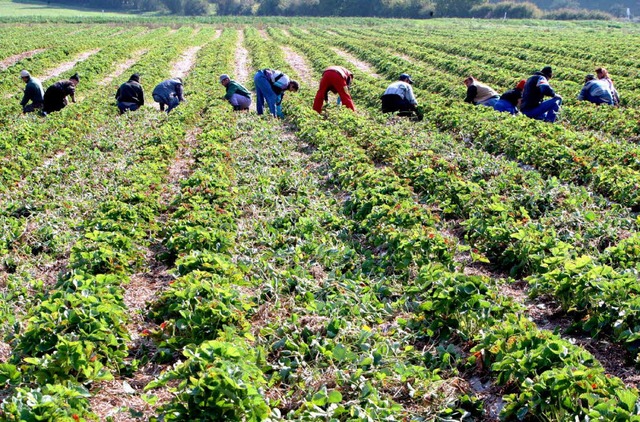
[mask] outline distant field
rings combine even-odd
[[[0,0],[0,17],[27,17],[31,16],[56,17],[73,17],[77,16],[88,17],[120,17],[126,14],[121,13],[103,12],[94,9],[78,8],[54,4],[48,5],[47,2],[27,1],[29,0],[17,2],[5,0]]]

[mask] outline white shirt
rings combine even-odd
[[[412,104],[417,105],[417,102],[415,98],[412,90],[412,86],[408,83],[403,81],[397,81],[388,86],[384,94],[384,95],[393,94],[398,95]]]

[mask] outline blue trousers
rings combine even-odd
[[[273,90],[270,82],[264,74],[259,70],[254,77],[254,83],[256,91],[256,108],[258,116],[264,114],[264,101],[266,100],[269,110],[272,115],[277,116],[277,111],[276,106],[278,101],[277,95]]]
[[[510,102],[506,100],[499,100],[493,106],[494,110],[501,112],[508,112],[513,115],[517,113],[517,109]]]
[[[555,122],[562,100],[559,98],[554,97],[541,103],[541,104],[534,108],[530,110],[522,110],[522,113],[531,118],[538,120],[542,120],[546,122]]]
[[[495,96],[488,99],[477,103],[476,105],[480,105],[489,107],[493,107],[495,104],[499,99],[499,97],[497,96]]]

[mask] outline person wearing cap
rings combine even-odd
[[[606,80],[597,79],[595,75],[591,74],[586,75],[584,85],[577,97],[578,101],[588,101],[597,105],[602,104],[614,105],[613,95]]]
[[[130,76],[128,81],[122,84],[118,89],[115,96],[117,102],[117,106],[121,114],[127,111],[134,111],[144,105],[144,93],[142,85],[140,83],[140,75],[136,73]]]
[[[499,100],[493,106],[494,110],[501,112],[508,112],[513,115],[518,114],[518,108],[521,102],[522,94],[526,82],[523,78],[513,89],[507,91],[501,95]]]
[[[26,84],[23,97],[20,103],[24,113],[30,113],[42,109],[44,100],[44,91],[41,82],[37,79],[31,76],[27,70],[22,70],[19,75]]]
[[[598,79],[607,83],[610,92],[612,93],[613,103],[615,106],[619,105],[620,101],[619,95],[608,72],[606,68],[599,67],[594,70]]]
[[[251,93],[242,85],[234,80],[231,79],[229,75],[225,74],[220,76],[220,83],[227,89],[223,99],[227,100],[233,107],[233,111],[241,111],[248,110],[251,104]]]
[[[407,115],[409,116],[416,113],[420,121],[422,118],[421,113],[418,113],[417,102],[412,89],[413,80],[411,78],[409,74],[404,73],[400,75],[398,80],[390,84],[381,97],[382,106],[381,109],[383,113],[390,113],[398,111],[400,115]]]
[[[533,74],[526,82],[523,90],[521,106],[521,112],[528,117],[538,120],[542,120],[546,122],[555,122],[562,101],[562,97],[556,94],[549,84],[548,80],[552,78],[552,67],[546,66],[540,71]],[[545,96],[553,97],[543,102]]]
[[[468,76],[463,82],[467,88],[466,95],[464,101],[476,105],[481,105],[489,107],[493,107],[500,97],[496,91],[487,85],[480,82],[472,76]]]
[[[324,102],[328,102],[328,93],[331,92],[339,95],[341,103],[348,108],[355,111],[355,107],[349,92],[349,88],[354,77],[353,73],[347,69],[341,66],[330,66],[324,70],[320,81],[318,90],[315,97],[312,109],[321,114]]]
[[[152,96],[155,101],[159,103],[161,111],[164,111],[166,105],[167,107],[167,114],[185,100],[184,96],[183,81],[181,78],[171,78],[173,79],[168,79],[161,82],[155,87],[152,93]]]
[[[75,103],[75,89],[79,82],[79,77],[78,73],[76,73],[68,79],[59,81],[48,87],[43,98],[43,112],[45,115],[51,112],[61,110],[68,105],[67,96],[70,96],[73,103]]]
[[[256,108],[258,116],[264,114],[264,102],[266,101],[271,114],[276,117],[283,117],[280,107],[285,93],[287,91],[297,92],[299,88],[298,82],[289,78],[289,76],[278,70],[270,69],[264,69],[257,71],[254,77],[254,82],[256,90],[257,100]]]

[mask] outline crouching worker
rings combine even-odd
[[[399,116],[411,116],[415,113],[419,121],[423,119],[422,113],[418,110],[417,103],[412,88],[413,81],[408,74],[404,73],[399,76],[398,81],[391,83],[381,97],[382,106],[381,109],[383,113],[391,113],[397,111]]]
[[[541,71],[537,72],[526,81],[522,96],[521,109],[522,113],[528,117],[534,119],[552,123],[556,120],[562,101],[562,97],[556,94],[549,84],[548,80],[552,79],[552,67],[546,66]],[[545,96],[553,97],[543,102]]]
[[[588,101],[597,105],[604,104],[613,105],[615,104],[613,94],[610,89],[609,85],[606,80],[598,79],[592,73],[585,76],[585,82],[583,87],[577,98],[579,101]]]
[[[323,71],[318,90],[314,99],[313,108],[316,112],[321,113],[323,104],[324,102],[328,102],[328,93],[330,92],[338,94],[342,103],[348,108],[355,111],[355,107],[349,92],[349,88],[354,77],[353,73],[344,67],[338,66],[330,66]]]
[[[251,103],[251,92],[235,80],[231,80],[229,75],[224,74],[220,76],[220,82],[226,89],[226,93],[224,97],[233,107],[233,111],[242,111],[249,110]]]
[[[126,111],[134,111],[144,105],[144,94],[143,89],[140,83],[140,75],[136,73],[130,76],[128,81],[120,85],[116,93],[117,106],[121,115]]]
[[[152,96],[155,101],[159,103],[160,111],[165,111],[165,105],[167,108],[166,112],[168,113],[180,104],[178,103],[185,101],[184,95],[183,82],[182,78],[171,78],[173,79],[168,79],[161,82],[155,87],[152,93]]]
[[[24,113],[30,113],[43,108],[44,96],[44,91],[40,81],[38,79],[31,77],[30,73],[26,70],[22,70],[19,75],[26,84],[22,100],[20,104],[22,107]]]
[[[79,82],[79,77],[78,73],[76,73],[68,79],[59,81],[48,87],[44,94],[43,103],[43,115],[55,111],[59,111],[68,105],[67,96],[69,96],[74,104],[75,102],[75,89]]]
[[[256,90],[257,101],[256,108],[258,116],[264,114],[264,102],[266,101],[271,114],[276,117],[283,117],[280,107],[285,91],[297,92],[299,88],[298,82],[290,79],[287,75],[280,71],[271,69],[258,70],[254,77],[254,82]]]
[[[487,85],[480,82],[472,76],[468,76],[463,82],[467,88],[466,95],[464,101],[476,105],[481,105],[489,107],[493,107],[499,99],[499,94],[493,89]]]
[[[522,94],[526,81],[527,80],[521,80],[516,86],[516,87],[506,92],[501,95],[499,100],[493,105],[494,110],[501,112],[508,112],[513,115],[517,114],[519,111],[518,109],[520,105]]]

